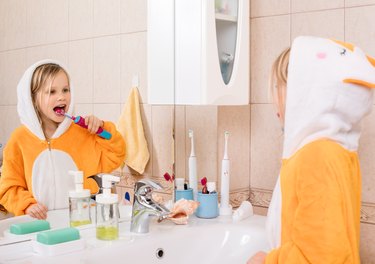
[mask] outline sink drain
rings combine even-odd
[[[156,251],[156,256],[158,259],[162,259],[164,255],[164,250],[162,248],[158,248]]]

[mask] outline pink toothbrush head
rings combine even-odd
[[[56,108],[55,111],[56,114],[60,115],[65,116],[73,120],[75,119],[75,118],[65,113],[64,109],[60,108]]]
[[[65,113],[64,109],[60,108],[56,108],[55,111],[56,114],[61,115],[65,115]]]

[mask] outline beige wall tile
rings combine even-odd
[[[344,9],[335,9],[337,10],[318,11],[320,12],[303,13],[293,14],[291,20],[291,34],[292,40],[296,37],[302,35],[308,35],[327,38],[332,38],[342,40],[344,40]],[[333,20],[336,23],[332,23]]]
[[[258,215],[267,216],[268,208],[256,206],[254,206],[253,209],[254,214]]]
[[[17,0],[15,1],[0,1],[0,17],[2,18],[2,22],[0,24],[0,50],[7,50],[26,47],[27,14],[27,6],[25,0]]]
[[[33,46],[43,44],[62,42],[68,40],[68,19],[68,2],[64,0],[47,1],[43,0],[37,0],[35,1],[27,1],[27,28],[26,26],[27,44],[29,46]]]
[[[250,105],[244,106],[220,106],[218,109],[218,130],[217,128],[218,138],[217,142],[218,146],[218,153],[217,157],[218,163],[218,188],[221,189],[221,174],[223,173],[221,167],[221,162],[223,158],[225,137],[224,139],[224,132],[229,131],[228,144],[228,155],[230,162],[230,190],[232,191],[240,189],[249,188],[250,186]]]
[[[135,32],[142,31],[147,31],[147,0],[121,0],[121,33]]]
[[[94,43],[93,58],[94,68],[93,72],[94,76],[93,82],[94,90],[93,99],[94,103],[121,103],[120,96],[120,55],[120,36],[110,36],[106,37],[94,39]]]
[[[140,32],[142,33],[126,34],[121,36],[121,101],[124,102],[128,96],[132,85],[133,76],[138,75],[139,86],[138,86],[140,97],[140,102],[147,103],[147,47],[146,38],[147,34],[144,32]]]
[[[36,0],[34,1],[26,1],[27,12],[27,16],[26,35],[27,39],[26,46],[32,46],[37,45],[44,44],[46,40],[46,29],[47,27],[44,12],[44,6],[45,0]]]
[[[46,25],[46,36],[45,34],[46,39],[44,43],[54,43],[68,41],[69,37],[69,14],[68,16],[69,10],[69,2],[65,0],[58,0],[50,1],[46,0],[44,4],[45,5],[44,10],[45,20],[43,21]]]
[[[250,60],[251,68],[251,103],[265,103],[269,101],[268,95],[269,85],[269,79],[272,63],[281,52],[286,48],[290,46],[290,18],[289,14],[284,16],[280,16],[252,19],[251,22],[251,62]]]
[[[252,188],[257,188],[269,190],[273,190],[275,184],[280,170],[282,153],[282,143],[283,139],[282,135],[281,126],[276,116],[276,112],[274,106],[271,104],[255,104],[251,106],[251,145],[250,147],[251,151],[250,158],[251,162],[250,167],[251,174],[250,184]]]
[[[28,48],[26,50],[26,66],[28,67],[40,60],[49,59],[57,60],[59,62],[65,65],[66,67],[68,64],[68,45],[67,41],[62,43],[54,44],[39,46]]]
[[[116,34],[120,34],[120,0],[95,0],[93,10],[94,8],[93,14],[94,36],[99,36]]]
[[[375,203],[375,184],[374,186],[375,178],[375,165],[374,161],[375,153],[375,142],[374,138],[375,130],[375,107],[373,107],[372,113],[364,120],[363,127],[363,131],[360,139],[359,150],[360,163],[361,167],[362,177],[362,201]]]
[[[358,46],[366,53],[374,57],[375,55],[375,27],[370,25],[375,25],[375,5],[371,6],[367,6],[356,8],[350,8],[346,9],[345,16],[345,31],[346,41],[351,42]]]
[[[254,0],[250,1],[250,14],[251,18],[257,17],[268,16],[284,14],[288,14],[290,11],[290,0]]]
[[[371,224],[361,224],[360,245],[360,251],[361,263],[366,264],[370,264],[374,263],[375,257],[375,246],[374,248],[375,242],[375,225]]]
[[[293,13],[298,12],[302,12],[318,10],[325,10],[330,9],[343,8],[344,6],[344,0],[328,0],[330,1],[322,0],[317,0],[313,1],[305,0],[291,0],[291,12]]]
[[[186,164],[188,164],[188,157],[190,156],[191,148],[190,139],[188,135],[188,130],[192,128],[194,135],[194,140],[195,152],[197,159],[197,171],[198,183],[202,177],[207,177],[208,181],[218,181],[217,140],[217,129],[218,111],[217,106],[186,106],[186,129],[185,133],[186,145]],[[188,166],[186,166],[186,175],[189,175]]]
[[[21,125],[18,116],[17,110],[17,106],[13,105],[9,106],[0,106],[0,115],[2,118],[2,122],[0,128],[0,142],[4,148],[7,141],[9,140],[10,136],[14,129]],[[2,154],[1,152],[1,156],[2,158]]]
[[[93,36],[93,0],[69,0],[69,39],[72,40],[80,39],[89,38]]]
[[[375,4],[375,0],[345,0],[345,6],[348,7],[358,6],[369,5]]]
[[[106,121],[110,121],[116,124],[118,121],[120,114],[121,109],[121,105],[119,104],[94,104],[93,107],[93,114],[99,118],[104,120]]]
[[[75,104],[74,109],[74,114],[78,116],[78,115],[82,116],[91,115],[93,114],[93,104]]]
[[[175,125],[174,129],[175,135],[175,173],[176,177],[188,179],[187,168],[186,144],[187,142],[186,138],[187,134],[186,131],[187,131],[186,127],[185,106],[177,105],[179,106],[175,106],[175,121],[174,119]]]
[[[3,51],[8,49],[8,42],[6,36],[7,35],[9,30],[10,30],[8,25],[7,24],[7,19],[6,19],[8,11],[11,7],[8,7],[8,1],[0,1],[0,18],[3,18],[1,19],[0,28],[0,35],[2,36],[0,39],[0,51]]]
[[[152,158],[152,175],[155,177],[163,177],[164,173],[166,172],[173,173],[173,165],[172,163],[174,158],[172,148],[172,138],[173,120],[174,110],[173,106],[157,106],[153,105],[152,108],[152,149],[153,153]]]
[[[75,41],[69,42],[69,72],[71,81],[74,86],[75,103],[93,103],[93,39],[87,39],[87,40]]]
[[[0,89],[1,93],[0,100],[0,105],[17,105],[17,86],[23,74],[26,69],[26,53],[25,49],[21,49],[12,51],[0,53]]]

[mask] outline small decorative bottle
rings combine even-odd
[[[118,205],[118,196],[111,193],[112,182],[119,182],[119,177],[107,174],[102,175],[102,179],[103,193],[96,195],[96,237],[101,240],[114,240],[118,238],[118,220],[119,216],[118,214],[119,210]]]
[[[69,171],[69,175],[74,176],[75,186],[75,190],[69,191],[69,201],[70,223],[70,227],[74,227],[82,225],[91,224],[90,205],[90,190],[86,189],[83,189],[83,171]]]

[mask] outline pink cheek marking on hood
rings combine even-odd
[[[320,59],[325,59],[327,56],[327,54],[323,52],[318,52],[316,55],[317,58]]]

